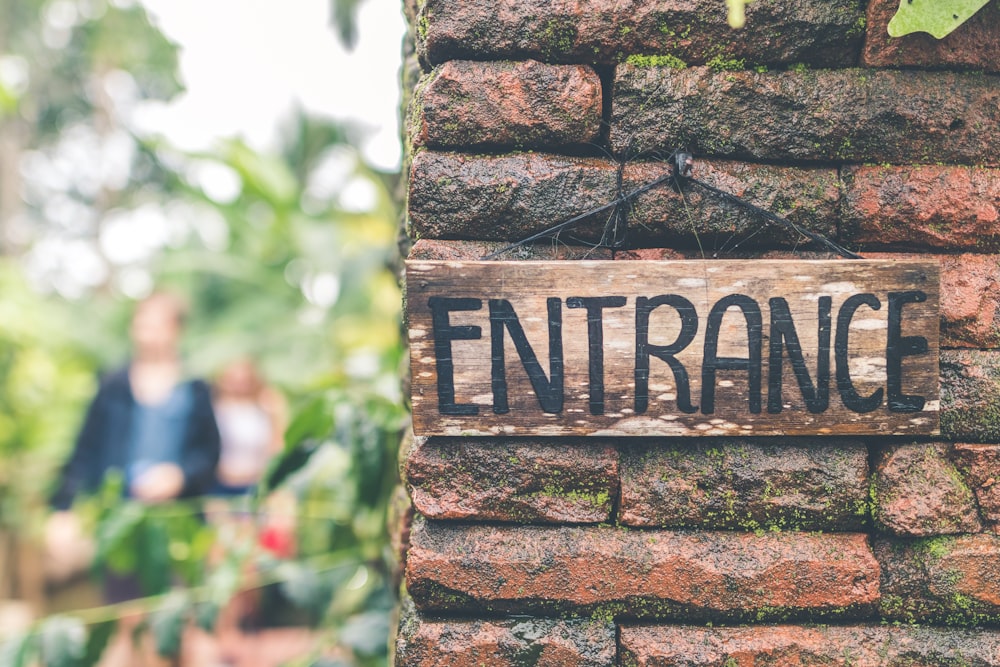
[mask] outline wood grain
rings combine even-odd
[[[900,434],[938,433],[938,264],[934,261],[827,261],[759,260],[461,262],[407,261],[407,310],[411,356],[413,423],[417,435],[587,435],[658,436]]]

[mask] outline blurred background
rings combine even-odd
[[[398,2],[385,0],[0,0],[0,665],[96,665],[127,612],[143,616],[139,628],[153,647],[147,664],[221,664],[383,665],[395,585],[386,528],[399,436],[406,422],[398,380],[401,356],[398,285],[399,71],[404,22]],[[129,359],[128,322],[136,303],[157,289],[181,294],[190,308],[182,348],[186,372],[213,382],[235,360],[251,359],[264,386],[285,406],[287,436],[255,495],[212,515],[202,500],[150,507],[122,501],[113,483],[74,505],[83,529],[81,552],[94,552],[72,571],[52,571],[43,544],[50,494],[102,375]],[[103,604],[96,575],[109,571],[139,578],[144,597],[129,607]],[[226,631],[251,654],[226,647]]]

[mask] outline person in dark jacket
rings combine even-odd
[[[148,503],[156,503],[206,494],[213,482],[220,449],[220,436],[213,413],[209,388],[204,381],[184,378],[179,352],[184,310],[180,300],[170,295],[158,292],[137,305],[130,329],[134,355],[128,365],[104,378],[88,411],[71,456],[62,471],[52,502],[55,510],[46,529],[49,552],[57,556],[80,535],[75,517],[68,510],[77,494],[97,491],[109,471],[116,470],[123,475],[125,497]],[[106,591],[109,598],[130,597],[132,592]]]

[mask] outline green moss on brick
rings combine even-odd
[[[669,54],[655,55],[637,55],[632,55],[627,58],[628,63],[638,67],[668,67],[674,69],[684,69],[688,66],[684,61],[677,57]]]

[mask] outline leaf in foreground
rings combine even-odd
[[[961,25],[986,4],[990,0],[900,0],[900,7],[888,24],[888,34],[894,38],[917,32],[926,32],[938,39],[942,39]]]

